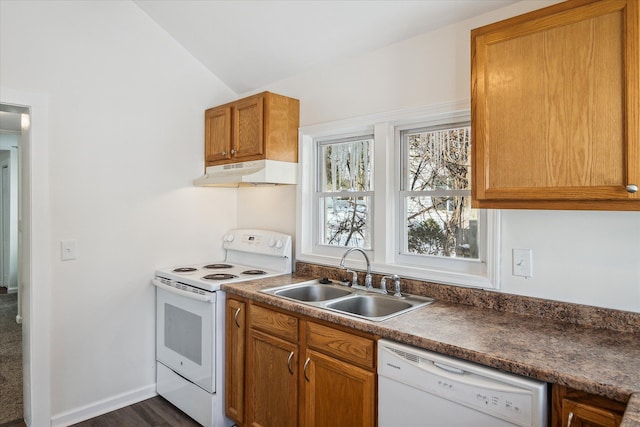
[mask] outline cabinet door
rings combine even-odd
[[[573,427],[618,427],[621,421],[621,416],[614,411],[578,402],[568,399],[563,399],[562,408],[562,425]]]
[[[248,409],[247,418],[247,425],[257,427],[296,427],[298,423],[298,346],[291,343],[250,328],[248,347],[248,364],[247,403]]]
[[[626,405],[622,403],[599,396],[565,387],[553,383],[552,390],[552,427],[580,426],[585,427],[600,427],[605,426],[610,427],[617,426],[620,424]]]
[[[637,0],[571,0],[472,31],[472,122],[473,160],[472,199],[476,207],[503,207],[587,209],[640,209],[640,195],[632,185],[640,186],[640,83],[639,34],[640,8]]]
[[[231,158],[231,117],[232,119],[231,107],[217,107],[205,111],[205,162],[206,166],[210,166],[215,163],[223,160],[227,160]]]
[[[245,362],[245,322],[246,316],[245,305],[243,302],[232,299],[227,299],[226,304],[226,313],[225,317],[226,331],[225,394],[225,410],[228,417],[241,424],[244,418],[244,382],[245,376],[244,372]]]
[[[234,135],[232,149],[232,155],[235,160],[243,161],[259,159],[264,157],[264,96],[251,97],[237,103],[234,108]]]
[[[359,426],[373,427],[375,422],[375,374],[369,371],[312,350],[307,350],[303,373],[305,388],[305,427]]]

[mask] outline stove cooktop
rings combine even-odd
[[[199,288],[208,291],[213,292],[219,290],[221,285],[281,275],[287,273],[274,270],[259,268],[252,266],[233,264],[222,262],[220,263],[212,263],[164,268],[156,271],[156,277],[159,277]]]

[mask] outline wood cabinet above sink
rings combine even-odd
[[[493,208],[640,210],[640,107],[640,3],[636,0],[571,0],[473,30],[471,34],[472,74],[472,202],[476,207]]]

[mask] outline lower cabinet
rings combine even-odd
[[[298,353],[298,346],[294,344],[256,330],[251,329],[249,333],[247,383],[247,425],[258,427],[280,426],[285,427],[298,427],[298,384],[297,365],[293,359]]]
[[[244,389],[245,414],[234,414],[227,405],[227,415],[240,425],[270,427],[296,426],[319,427],[327,426],[374,427],[376,423],[376,376],[374,336],[350,331],[341,327],[308,319],[293,313],[268,308],[247,300],[239,301],[228,297],[227,305],[243,302],[247,306],[246,331],[246,366],[243,377],[227,378],[227,394]],[[244,352],[244,347],[227,338],[227,354]],[[238,334],[228,324],[227,334]],[[231,369],[227,358],[227,373]],[[241,359],[237,356],[231,363]]]
[[[225,411],[227,416],[239,423],[243,423],[244,411],[244,388],[245,352],[245,332],[246,306],[244,302],[233,299],[226,300],[225,320],[226,340],[225,363]]]
[[[584,392],[553,384],[552,393],[553,406],[552,419],[552,427],[616,427],[620,425],[625,408],[624,404]]]
[[[305,386],[305,425],[309,427],[364,426],[373,426],[375,410],[375,374],[366,370],[347,363],[313,350],[307,350],[306,354],[304,374]]]

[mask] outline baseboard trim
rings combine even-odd
[[[128,392],[95,402],[91,404],[58,414],[52,416],[51,421],[51,427],[64,427],[102,415],[109,412],[128,406],[153,397],[157,395],[156,388],[156,383]]]

